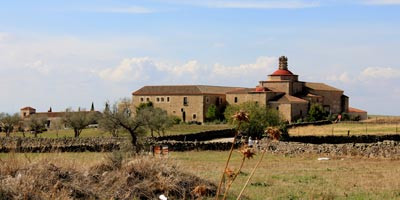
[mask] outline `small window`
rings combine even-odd
[[[183,99],[183,105],[187,106],[188,104],[188,99],[189,98],[185,97]]]
[[[143,102],[144,100],[144,98],[140,98],[140,101]]]
[[[195,120],[197,116],[196,114],[193,114],[193,119]]]
[[[170,102],[170,97],[167,97],[167,102]]]
[[[206,103],[209,103],[209,97],[206,97]]]
[[[161,102],[164,102],[164,97],[161,97]]]
[[[237,103],[238,101],[238,97],[234,97],[234,103]]]
[[[150,100],[150,98],[146,98],[146,101],[149,102]]]
[[[276,107],[276,110],[279,110],[279,107]]]
[[[156,99],[157,102],[160,102],[160,98],[158,96]]]
[[[216,106],[219,106],[220,104],[220,98],[218,96],[216,99]]]

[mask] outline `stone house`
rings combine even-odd
[[[212,86],[198,85],[172,85],[168,86],[145,86],[138,90],[132,93],[132,106],[137,107],[140,103],[153,102],[154,106],[166,110],[168,114],[177,116],[185,122],[195,121],[200,122],[204,122],[206,117],[206,113],[208,110],[209,106],[214,105],[219,109],[221,109],[227,105],[226,97],[226,93],[237,88],[233,87]]]
[[[178,116],[184,121],[193,121],[204,122],[207,110],[210,105],[214,104],[218,107],[222,107],[231,104],[239,104],[245,102],[252,101],[280,111],[284,118],[289,121],[295,121],[298,119],[306,117],[311,104],[321,104],[326,111],[332,114],[337,114],[349,111],[349,98],[344,93],[344,91],[322,83],[304,82],[298,80],[298,75],[292,73],[288,68],[288,60],[285,56],[279,57],[279,66],[277,70],[268,76],[266,80],[259,81],[258,85],[254,88],[232,87],[189,85],[159,86],[145,86],[138,90],[132,93],[132,102],[134,106],[150,101],[154,103],[154,106],[159,107],[165,110],[170,114]]]

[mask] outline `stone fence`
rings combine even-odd
[[[90,138],[32,138],[10,137],[0,137],[0,152],[11,152],[9,151],[18,152],[83,152],[87,151],[92,152],[108,152],[119,149],[122,142],[126,140],[125,138],[104,138],[100,137]]]
[[[339,136],[290,136],[290,137],[286,139],[286,141],[291,142],[311,143],[314,144],[322,144],[326,143],[331,144],[355,143],[373,143],[385,141],[385,140],[400,141],[400,135],[396,135],[395,134],[391,135],[367,135]]]

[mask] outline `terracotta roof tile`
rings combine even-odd
[[[240,87],[228,87],[218,86],[196,85],[168,85],[166,86],[145,86],[138,90],[132,93],[134,95],[191,95],[212,94],[226,94],[226,93],[235,89],[237,89]]]
[[[337,88],[327,85],[323,83],[317,83],[309,82],[305,82],[305,86],[310,89],[313,90],[331,91],[339,91],[343,92],[344,91]]]
[[[351,113],[365,113],[368,111],[361,110],[356,108],[350,107],[349,106],[348,112]]]

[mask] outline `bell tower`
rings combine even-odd
[[[288,61],[287,57],[283,56],[282,55],[279,59],[279,69],[282,70],[288,70]]]

